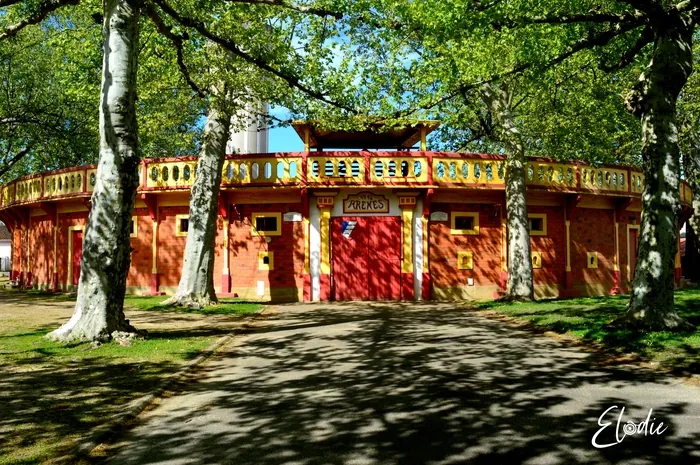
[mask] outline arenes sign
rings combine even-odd
[[[343,202],[343,211],[345,214],[352,213],[389,213],[389,200],[383,196],[373,194],[369,192],[363,192],[358,194],[348,196]]]

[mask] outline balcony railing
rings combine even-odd
[[[313,152],[237,155],[228,156],[222,169],[222,189],[242,189],[248,187],[306,187],[313,188],[355,186],[474,188],[503,190],[505,183],[505,156],[430,152]],[[537,190],[639,197],[644,189],[644,176],[639,169],[619,166],[594,167],[581,162],[563,163],[556,160],[533,158],[528,160],[525,168],[528,188]],[[88,197],[93,191],[97,178],[97,167],[92,165],[60,170],[21,178],[0,187],[0,208],[73,197]],[[165,159],[144,159],[139,167],[140,191],[169,191],[190,189],[196,176],[196,157]],[[692,201],[692,194],[688,185],[681,183],[681,201],[687,205]]]

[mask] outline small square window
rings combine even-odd
[[[278,227],[277,224],[277,218],[273,217],[257,217],[255,227],[258,232],[267,232],[276,231]]]
[[[188,232],[189,228],[189,215],[176,215],[176,236],[186,236]]]
[[[251,217],[251,221],[253,228],[252,234],[255,236],[277,236],[281,235],[281,213],[253,213]]]
[[[479,235],[479,216],[478,212],[453,212],[451,216],[451,234],[456,235]]]
[[[547,227],[546,214],[528,214],[530,233],[531,236],[542,236],[547,235]]]
[[[138,225],[137,218],[135,215],[130,221],[129,229],[130,231],[130,237],[134,238],[137,237],[138,231]]]

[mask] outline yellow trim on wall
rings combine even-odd
[[[304,273],[309,275],[310,271],[310,222],[308,218],[303,218],[304,241],[304,245],[305,243],[304,250],[305,250],[304,257]]]
[[[258,270],[265,271],[269,271],[274,270],[274,252],[266,251],[262,252],[259,252],[258,257]],[[268,259],[268,263],[264,263],[266,257]]]
[[[321,246],[321,251],[320,274],[330,274],[331,269],[330,264],[330,227],[331,207],[320,207],[320,224]]]
[[[181,228],[181,220],[185,219],[189,220],[190,216],[189,214],[178,214],[180,215],[176,215],[176,236],[183,237],[187,236],[187,231],[182,231]],[[188,228],[189,230],[189,225]]]
[[[423,232],[423,249],[422,253],[423,259],[423,272],[428,274],[429,270],[429,227],[428,218],[424,217],[422,218]]]
[[[614,264],[613,262],[614,267],[614,271],[619,271],[619,260],[620,262],[619,255],[619,224],[616,220],[614,223],[615,233],[614,235],[615,239],[615,245]]]
[[[473,251],[458,251],[457,256],[457,264],[459,270],[473,270]]]
[[[450,233],[453,235],[479,235],[479,212],[451,212],[451,228]],[[462,217],[469,217],[473,218],[473,229],[456,229],[456,219]]]
[[[547,214],[528,214],[528,219],[530,231],[530,236],[547,236]],[[532,230],[532,219],[542,219],[542,230]]]
[[[541,269],[543,264],[542,261],[542,253],[540,252],[531,252],[531,256],[532,268],[535,269]]]
[[[228,275],[230,274],[229,261],[229,237],[230,219],[223,219],[223,265],[222,274]]]
[[[508,257],[507,246],[507,219],[501,214],[501,269],[504,273],[508,270],[507,265]]]
[[[282,233],[281,229],[282,227],[281,216],[281,212],[275,212],[271,213],[267,212],[259,212],[251,214],[251,220],[252,236],[280,236]],[[273,231],[258,231],[256,228],[257,218],[276,218],[276,229]]]
[[[570,220],[567,219],[565,222],[566,236],[566,266],[565,271],[567,272],[571,272],[571,265],[570,242]]]
[[[152,221],[152,226],[153,230],[152,237],[152,274],[158,274],[157,265],[158,238],[158,233],[159,217],[158,213],[156,213],[156,219]]]
[[[407,209],[402,209],[402,231],[403,235],[402,256],[402,273],[413,273],[414,269],[413,264],[413,209]]]

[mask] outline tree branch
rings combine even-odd
[[[165,37],[170,40],[177,53],[177,62],[179,70],[187,83],[197,94],[201,98],[206,97],[206,92],[201,89],[192,79],[188,69],[184,61],[183,48],[183,42],[188,39],[185,35],[172,33],[172,28],[166,25],[153,6],[149,3],[145,3],[144,7],[147,15],[154,23],[158,32]]]
[[[0,41],[12,37],[25,27],[29,25],[34,25],[39,23],[50,13],[66,5],[77,5],[81,0],[47,0],[41,4],[41,8],[35,15],[25,19],[7,28],[4,32],[0,33]]]
[[[15,164],[23,158],[32,150],[33,144],[29,144],[14,156],[10,161],[5,163],[4,166],[0,167],[0,177],[7,173]]]
[[[503,27],[515,28],[535,24],[563,24],[586,23],[619,23],[629,21],[639,20],[643,18],[642,13],[630,14],[618,14],[590,12],[582,14],[552,14],[514,19],[507,19],[490,23],[495,29],[499,30]]]
[[[599,69],[605,72],[611,72],[619,70],[631,64],[635,57],[645,46],[653,41],[654,35],[651,28],[647,27],[643,31],[641,35],[630,49],[625,52],[617,63],[609,65],[602,63],[599,64]]]
[[[201,22],[192,18],[181,15],[167,4],[164,0],[153,0],[167,15],[180,24],[186,27],[194,29],[204,37],[219,45],[233,54],[250,63],[272,74],[285,81],[289,86],[297,89],[318,100],[330,105],[347,111],[353,113],[357,112],[353,109],[348,107],[340,103],[330,99],[325,93],[312,89],[301,82],[298,77],[276,68],[272,66],[263,59],[257,58],[244,51],[232,40],[223,38],[212,32]]]
[[[324,9],[300,5],[295,5],[287,3],[282,0],[224,0],[229,3],[236,3],[255,4],[277,6],[299,12],[311,14],[323,17],[332,17],[339,20],[343,18],[343,13]]]
[[[570,57],[583,50],[606,45],[614,38],[641,26],[637,21],[630,21],[630,22],[615,24],[612,28],[605,31],[593,33],[571,44],[566,51],[550,59],[541,65],[531,62],[519,65],[503,73],[492,74],[489,78],[469,84],[463,84],[453,91],[426,106],[402,112],[397,112],[396,117],[407,116],[419,110],[429,110],[441,104],[454,98],[459,95],[481,87],[486,84],[496,82],[531,69],[537,69],[543,71],[555,66]]]

